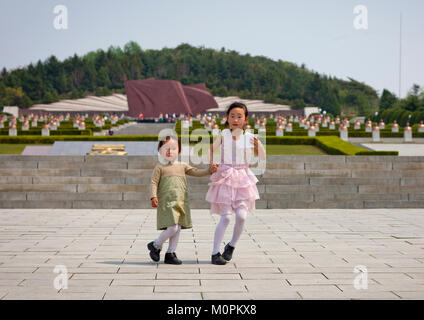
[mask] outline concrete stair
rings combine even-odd
[[[268,156],[267,161],[267,170],[259,179],[258,188],[261,199],[256,202],[258,208],[424,208],[424,157],[370,156]],[[151,208],[150,197],[150,177],[157,160],[155,156],[40,156],[0,155],[0,208],[111,208],[124,209]],[[198,178],[188,177],[191,208],[209,208],[209,204],[204,199],[208,189],[209,177]]]

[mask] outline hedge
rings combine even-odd
[[[267,137],[267,144],[273,145],[277,144],[288,145],[315,145],[325,151],[331,155],[394,155],[398,155],[398,151],[371,151],[355,146],[350,143],[343,140],[338,137],[333,136],[319,137],[280,137],[275,136],[271,137]]]

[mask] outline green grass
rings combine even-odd
[[[22,153],[27,145],[28,144],[0,144],[0,154],[19,155]],[[51,144],[37,144],[37,146],[51,146]]]

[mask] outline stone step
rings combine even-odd
[[[294,194],[302,192],[311,193],[341,193],[339,192],[346,193],[358,193],[358,185],[329,185],[324,188],[318,185],[265,185],[265,193],[270,194],[277,194]]]
[[[81,170],[79,169],[0,169],[0,176],[69,176],[80,176]]]
[[[266,170],[264,174],[259,178],[288,178],[292,179],[296,178],[300,179],[315,178],[321,177],[322,178],[367,178],[392,179],[424,177],[424,170],[411,170],[407,169],[403,170],[352,170],[348,169],[340,170],[295,170],[276,169],[272,170]],[[94,166],[91,168],[86,167],[82,168],[42,168],[38,169],[34,168],[11,168],[7,169],[3,168],[0,169],[0,177],[11,176],[55,176],[108,177],[112,176],[123,177],[131,177],[150,178],[152,174],[153,169],[130,169],[120,168],[104,169]]]
[[[303,201],[281,200],[267,200],[267,209],[275,209],[306,208],[304,209],[311,208],[320,208],[324,209],[331,208],[348,209],[346,208],[355,209],[360,209],[364,207],[364,200],[352,200],[330,201]]]
[[[409,185],[411,186],[388,186],[382,185],[384,186],[378,185],[360,185],[358,190],[359,193],[378,194],[391,193],[389,194],[396,193],[412,193],[419,194],[423,193],[424,195],[424,188],[421,186]]]
[[[53,208],[86,209],[151,209],[151,205],[150,201],[136,200],[126,200],[128,201],[119,200],[101,201],[103,200],[87,201],[64,200],[36,201],[30,200],[22,201],[0,200],[0,208],[14,208],[12,209],[21,208]]]
[[[150,193],[146,192],[101,192],[94,191],[79,193],[81,192],[63,192],[59,191],[55,192],[45,191],[30,191],[16,191],[0,192],[0,200],[30,200],[39,201],[60,200],[79,200],[94,201],[101,200],[105,201],[114,200],[137,200],[150,201]],[[389,201],[394,200],[424,200],[424,193],[389,193],[385,194],[371,193],[367,194],[351,193],[334,193],[287,193],[278,195],[278,200],[285,201],[304,201],[341,200],[385,200]],[[206,192],[200,192],[197,189],[196,192],[189,192],[189,200],[205,200]],[[269,201],[277,199],[275,194],[259,191],[260,200]],[[263,186],[259,186],[258,189],[262,189]]]
[[[371,194],[349,193],[323,193],[321,194],[313,194],[313,201],[338,200],[336,201],[345,200],[384,200],[388,201],[397,200],[403,200],[408,201],[411,194],[407,193],[401,193],[379,194]],[[420,199],[415,199],[418,200]]]
[[[420,178],[363,178],[325,177],[297,178],[266,178],[258,177],[258,185],[313,185],[321,186],[324,185],[358,185],[389,186],[424,186],[424,179]],[[138,177],[130,176],[125,177],[109,176],[57,176],[46,175],[28,176],[0,176],[0,184],[111,184],[144,185],[150,185],[151,180],[151,176]],[[196,185],[196,188],[200,186],[207,186],[210,182],[210,177],[187,177],[188,185]]]
[[[341,163],[321,162],[314,163],[305,163],[305,170],[338,170],[345,169],[368,170],[372,170],[370,169],[377,170],[375,169],[382,170],[392,170],[392,162],[384,162],[372,163],[364,162],[366,163],[358,162]]]
[[[278,199],[270,200],[256,200],[256,208],[283,209],[294,208],[338,208],[342,209],[379,208],[424,208],[424,199],[411,199],[409,200],[400,200],[396,199],[390,200],[376,200],[352,199],[334,200],[330,201],[326,200],[307,201],[297,200],[282,200]],[[0,208],[61,208],[78,209],[82,208],[99,209],[151,209],[151,201],[140,199],[138,200],[110,200],[106,201],[102,200],[63,200],[59,199],[55,200],[26,200],[17,197],[6,200],[0,199]],[[210,209],[210,204],[202,199],[190,199],[190,207],[193,209]]]
[[[50,176],[0,176],[0,184],[126,184],[126,177],[84,177]],[[151,179],[147,179],[150,181]]]
[[[116,184],[13,184],[9,185],[1,184],[0,187],[0,192],[37,192],[41,191],[48,192],[77,192],[81,193],[88,192],[150,192],[150,185],[138,185]]]
[[[401,185],[401,178],[371,178],[363,177],[359,178],[355,177],[355,178],[349,177],[351,178],[323,177],[311,177],[309,179],[310,185],[366,185],[370,184],[377,185]]]
[[[116,169],[148,169],[153,170],[156,164],[155,162],[144,163],[142,162],[107,162],[99,161],[95,162],[67,161],[4,161],[0,164],[2,169],[11,168],[47,169],[81,169],[85,168]]]

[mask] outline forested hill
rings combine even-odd
[[[288,104],[297,109],[307,106],[317,106],[334,115],[342,113],[352,115],[366,115],[378,109],[378,96],[376,91],[369,86],[352,79],[346,81],[307,70],[304,65],[300,66],[280,60],[276,61],[260,56],[242,55],[234,51],[210,49],[183,44],[173,49],[165,48],[161,50],[142,50],[136,42],[130,42],[122,48],[112,46],[107,51],[101,50],[90,52],[82,57],[75,55],[61,62],[54,56],[23,68],[12,70],[3,69],[0,76],[0,105],[17,105],[24,108],[39,103],[50,103],[63,99],[74,99],[83,97],[89,94],[108,95],[114,92],[125,93],[123,75],[126,74],[129,80],[153,77],[160,79],[169,79],[178,80],[185,84],[204,82],[213,95],[218,96],[236,95],[248,99],[262,99],[268,102]]]

